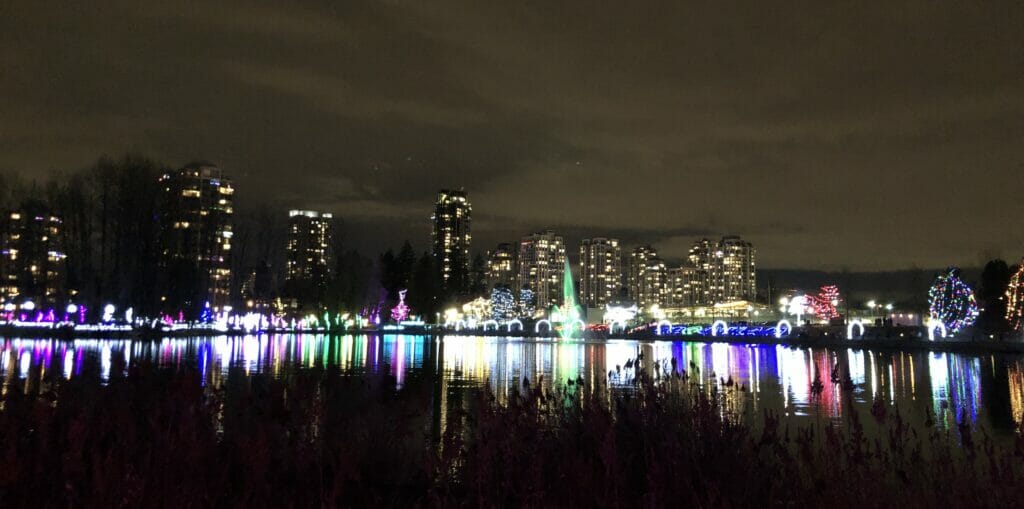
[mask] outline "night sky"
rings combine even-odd
[[[880,2],[878,9],[851,2],[825,8],[818,3],[750,2],[553,2],[412,1],[227,3],[6,1],[0,7],[0,170],[36,176],[84,167],[101,155],[133,151],[176,166],[197,159],[212,160],[236,177],[239,207],[297,207],[330,210],[343,217],[347,245],[371,251],[409,239],[426,250],[432,201],[441,187],[466,187],[474,207],[474,249],[482,250],[548,226],[566,235],[572,254],[583,236],[618,236],[625,244],[652,243],[668,258],[681,256],[696,237],[740,234],[759,247],[759,267],[870,270],[977,264],[995,255],[1017,262],[1024,250],[1024,2]]]

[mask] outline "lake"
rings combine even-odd
[[[629,392],[638,373],[634,360],[641,357],[640,370],[652,375],[676,371],[700,382],[703,390],[716,391],[726,400],[726,410],[756,421],[764,411],[776,412],[795,424],[841,425],[850,411],[868,416],[876,399],[895,404],[908,423],[918,427],[929,421],[942,428],[953,429],[961,418],[997,437],[1011,437],[1024,413],[1024,356],[877,351],[857,349],[789,348],[782,346],[660,341],[644,342],[621,340],[590,342],[513,338],[393,335],[282,335],[164,340],[160,341],[90,340],[73,341],[0,339],[0,379],[6,392],[16,379],[24,391],[42,391],[61,378],[79,377],[100,384],[125,375],[133,365],[144,364],[163,370],[198,370],[205,384],[214,389],[258,375],[285,379],[296,371],[316,369],[335,376],[387,379],[400,392],[411,382],[434,385],[436,422],[445,427],[452,408],[467,404],[471,395],[487,388],[501,401],[524,382],[551,387],[573,381],[574,388]]]

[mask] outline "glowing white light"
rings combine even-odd
[[[671,334],[672,330],[672,323],[667,320],[662,319],[657,322],[656,329],[656,334],[660,336],[662,333],[663,326],[668,328],[668,333]]]
[[[618,322],[624,324],[633,320],[638,312],[637,306],[635,305],[628,307],[606,305],[606,309],[602,320],[607,323],[613,323]]]
[[[73,371],[74,361],[74,349],[68,349],[65,353],[63,363],[63,369],[64,375],[66,379],[70,379],[72,375]]]
[[[720,329],[723,336],[728,336],[728,326],[726,322],[722,320],[716,320],[711,327],[711,334],[714,338],[718,336],[718,332]]]
[[[872,309],[876,307],[876,302],[873,300],[869,300],[866,304],[868,308],[872,308]]]
[[[134,314],[133,308],[130,307],[126,310],[125,315],[125,319],[128,324],[132,323],[133,319],[133,312]]]
[[[513,329],[513,324],[517,325],[519,331],[523,331],[523,325],[521,321],[517,319],[514,319],[507,322],[507,331],[512,333]]]
[[[111,348],[109,344],[105,342],[101,350],[101,379],[105,381],[109,380],[111,364]]]
[[[806,295],[800,295],[792,298],[789,302],[787,308],[788,313],[796,316],[798,327],[801,323],[801,318],[804,313],[805,315],[808,305],[808,299]]]
[[[22,305],[22,309],[30,311],[35,309],[35,303],[30,300],[26,300]]]
[[[929,340],[934,341],[935,339],[935,330],[939,329],[942,338],[947,338],[947,329],[943,322],[934,318],[930,318],[928,325],[928,334]]]
[[[77,313],[78,309],[78,305],[71,303],[73,304],[68,304],[66,308],[66,313],[71,314]]]
[[[792,334],[792,326],[788,320],[782,318],[777,324],[775,328],[775,338],[778,339],[782,338],[782,328],[785,327],[787,331],[786,335]]]
[[[854,339],[857,337],[863,337],[864,331],[865,329],[862,320],[856,319],[851,321],[848,325],[847,330],[847,339]],[[855,336],[855,329],[859,329]]]
[[[496,332],[497,331],[499,327],[498,321],[491,319],[487,320],[482,323],[483,329],[486,333],[489,329],[493,324],[493,328]]]
[[[535,333],[539,334],[541,332],[540,329],[542,324],[546,324],[547,326],[547,332],[551,332],[551,323],[550,321],[546,319],[542,319],[542,320],[537,321],[535,325]]]
[[[24,379],[27,375],[31,364],[31,354],[28,350],[21,352],[20,361],[20,377]]]
[[[116,310],[115,306],[111,304],[107,304],[103,309],[102,322],[108,322],[113,321],[113,315]]]

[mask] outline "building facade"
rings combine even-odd
[[[519,251],[519,268],[518,283],[520,288],[529,288],[533,293],[537,311],[546,311],[556,304],[561,305],[562,293],[562,286],[564,279],[565,248],[562,237],[548,230],[543,232],[533,234],[522,238]]]
[[[696,268],[685,266],[668,269],[666,275],[665,305],[668,307],[686,307],[695,306],[700,303],[698,272]]]
[[[487,253],[486,281],[487,292],[499,286],[503,286],[515,290],[517,286],[517,265],[516,261],[518,252],[513,247],[511,243],[502,243],[497,245],[495,249]]]
[[[688,258],[689,265],[694,271],[696,305],[708,305],[745,300],[750,301],[756,298],[756,273],[755,250],[752,245],[736,236],[725,236],[716,242],[708,239],[699,239],[690,250]]]
[[[595,308],[604,306],[613,300],[619,292],[621,285],[621,250],[617,239],[599,238],[583,239],[580,249],[580,301],[586,307]]]
[[[653,306],[665,306],[667,271],[666,263],[660,257],[650,257],[644,262],[643,269],[640,275],[636,301],[637,305],[642,309],[647,309]]]
[[[330,263],[333,258],[331,250],[332,228],[333,214],[307,210],[290,210],[289,216],[288,236],[286,254],[286,266],[285,285],[287,296],[303,304],[320,304],[327,289],[330,273]]]
[[[470,269],[471,221],[471,205],[464,190],[440,190],[438,194],[433,216],[432,243],[433,254],[437,260],[444,287],[459,290],[468,289]]]
[[[161,267],[164,273],[163,283],[170,296],[165,295],[163,300],[196,308],[208,303],[216,309],[229,304],[231,285],[231,249],[234,189],[231,181],[222,170],[209,163],[193,163],[180,170],[164,174],[160,179],[163,201],[161,205]]]
[[[66,258],[61,242],[62,221],[40,202],[27,202],[17,210],[6,213],[0,223],[0,289],[0,295],[6,303],[38,309],[55,306],[65,297],[64,292]]]
[[[655,304],[662,305],[661,296],[664,288],[663,284],[665,276],[664,268],[665,264],[660,258],[655,248],[649,245],[643,245],[635,248],[631,252],[628,266],[627,285],[629,298],[642,308]]]
[[[744,241],[739,236],[726,236],[719,241],[718,250],[720,262],[716,277],[716,287],[720,289],[719,302],[729,302],[745,300],[754,300],[756,296],[755,251],[751,243]]]

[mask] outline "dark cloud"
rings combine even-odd
[[[406,236],[425,249],[433,194],[440,187],[466,187],[477,218],[473,230],[480,249],[550,226],[574,242],[585,236],[618,236],[628,243],[656,243],[666,257],[680,257],[695,237],[732,233],[748,237],[758,245],[763,266],[870,269],[976,263],[980,252],[1012,259],[1024,255],[1024,233],[1015,226],[1024,213],[1020,194],[1024,154],[1024,7],[1019,2],[866,4],[710,2],[453,2],[133,2],[78,3],[13,1],[0,7],[0,167],[34,175],[83,166],[100,154],[138,151],[176,165],[194,159],[214,160],[237,177],[241,206],[297,206],[329,209],[345,217],[346,242],[369,249],[398,244]]]

